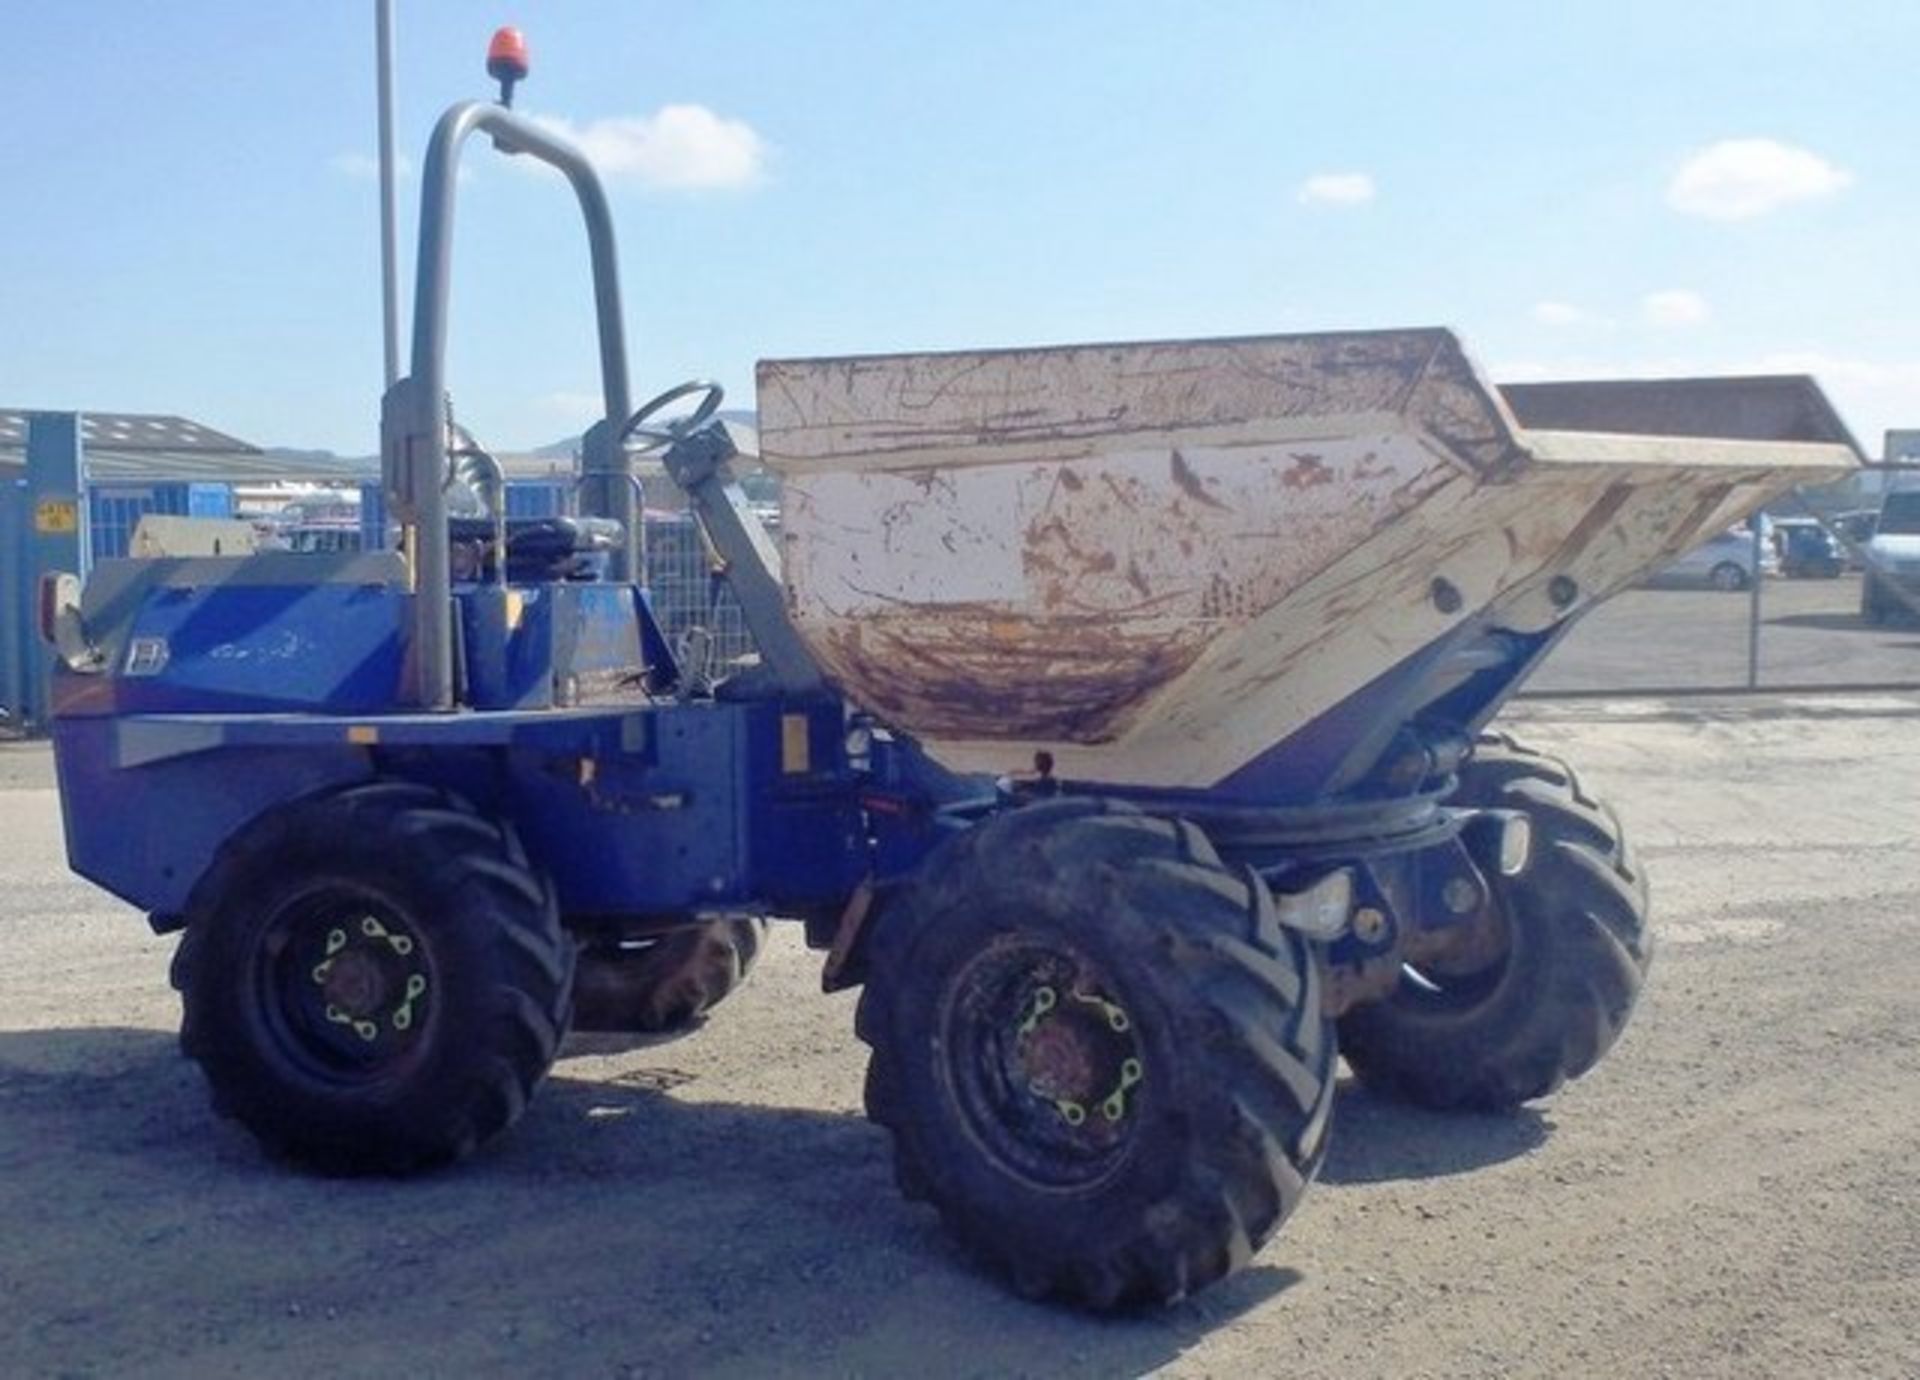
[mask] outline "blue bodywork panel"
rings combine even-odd
[[[150,913],[176,915],[220,846],[273,805],[367,779],[373,771],[367,758],[337,739],[331,748],[319,751],[300,745],[207,751],[129,766],[122,761],[123,743],[136,719],[55,718],[53,732],[68,853],[71,868],[117,896]]]
[[[640,683],[670,685],[678,673],[642,592],[628,585],[583,583],[508,588],[492,585],[456,589],[464,654],[460,659],[468,704],[481,709],[535,709],[553,706],[557,698],[576,699],[582,691],[616,690]]]
[[[1443,731],[1473,736],[1488,724],[1519,683],[1537,666],[1571,624],[1563,623],[1543,634],[1521,635],[1469,620],[1368,684],[1218,783],[1211,793],[1218,798],[1292,805],[1338,796],[1351,789],[1373,771],[1406,727],[1426,722]]]
[[[514,823],[535,864],[554,878],[563,909],[571,915],[681,916],[702,909],[804,910],[837,904],[853,891],[870,866],[855,779],[844,761],[839,704],[707,703],[543,711],[369,716],[173,714],[62,718],[54,727],[71,861],[76,870],[134,905],[163,917],[179,914],[220,846],[270,806],[378,776],[415,781],[454,790],[491,816]]]
[[[324,585],[309,591],[245,586],[229,589],[167,589],[145,603],[130,629],[128,648],[116,680],[118,713],[161,712],[188,701],[203,709],[254,712],[322,704],[339,713],[373,713],[394,703],[401,663],[400,610],[408,596],[380,589]]]
[[[284,712],[374,713],[393,707],[398,697],[405,651],[403,634],[410,605],[397,559],[383,555],[320,556],[280,554],[247,558],[108,560],[97,563],[86,585],[81,616],[105,664],[104,674],[59,676],[54,689],[58,716],[181,712],[246,714]]]
[[[88,583],[83,615],[106,660],[108,675],[68,679],[59,713],[195,712],[369,714],[391,712],[400,698],[413,596],[405,589],[398,560],[384,552],[101,562]],[[483,709],[542,708],[639,678],[670,686],[678,672],[642,592],[628,585],[581,583],[515,587],[466,585],[455,590],[468,703]]]
[[[554,878],[569,914],[678,917],[702,909],[804,910],[841,904],[872,866],[856,776],[844,757],[845,710],[835,698],[663,701],[646,693],[677,674],[641,591],[621,584],[457,588],[466,701],[473,707],[452,713],[398,712],[411,599],[389,554],[104,563],[89,587],[83,617],[108,669],[57,676],[54,736],[73,867],[114,893],[161,917],[177,916],[220,846],[271,806],[380,775],[447,787],[518,828],[534,862]]]

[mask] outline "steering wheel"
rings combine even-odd
[[[680,384],[661,393],[638,408],[627,421],[617,441],[623,445],[631,438],[639,438],[646,443],[636,448],[643,455],[671,444],[707,423],[715,415],[724,397],[724,391],[719,384],[701,379]],[[661,424],[650,424],[650,419],[678,400],[696,394],[703,395],[697,406],[686,415]]]

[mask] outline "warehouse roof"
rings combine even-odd
[[[361,477],[368,462],[322,454],[267,451],[195,421],[175,415],[91,412],[82,414],[82,436],[91,481],[148,483],[204,481],[254,483],[290,480],[349,480]],[[28,423],[32,410],[0,408],[0,471],[24,468]]]

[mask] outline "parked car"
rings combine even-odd
[[[1659,572],[1648,583],[1700,585],[1726,591],[1735,591],[1747,589],[1756,577],[1753,533],[1743,528],[1733,528],[1715,536],[1682,556]],[[1770,542],[1762,539],[1758,576],[1778,574],[1778,558]]]
[[[1834,535],[1815,521],[1777,528],[1781,574],[1789,578],[1837,578],[1844,572],[1845,560],[1843,548]]]
[[[1890,494],[1884,499],[1873,537],[1867,545],[1868,569],[1862,581],[1861,612],[1864,622],[1880,625],[1903,613],[1911,617],[1920,607],[1920,489]]]
[[[1859,552],[1872,540],[1880,514],[1878,508],[1850,510],[1840,513],[1833,520],[1833,528],[1842,539],[1846,569],[1852,571],[1865,569]]]
[[[1863,545],[1872,539],[1876,531],[1879,515],[1879,508],[1849,510],[1838,514],[1834,519],[1834,526],[1843,538]]]

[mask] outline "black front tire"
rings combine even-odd
[[[1591,1069],[1618,1039],[1640,994],[1652,955],[1647,888],[1612,809],[1586,794],[1569,766],[1502,737],[1487,737],[1464,767],[1452,804],[1523,811],[1534,829],[1532,864],[1518,877],[1489,876],[1508,942],[1503,956],[1479,972],[1440,977],[1408,969],[1388,997],[1352,1010],[1339,1023],[1342,1051],[1356,1075],[1372,1088],[1433,1108],[1498,1110],[1544,1096]]]
[[[270,1151],[328,1173],[405,1173],[460,1159],[516,1121],[555,1057],[570,1014],[573,942],[561,929],[552,888],[531,868],[514,834],[441,792],[406,783],[375,782],[274,809],[225,846],[195,891],[174,972],[184,1005],[182,1046],[208,1078],[217,1112],[242,1122]]]
[[[1319,963],[1301,937],[1278,928],[1259,882],[1226,869],[1197,828],[1091,802],[1059,802],[1016,810],[974,828],[945,845],[895,907],[879,916],[857,1028],[872,1050],[866,1089],[867,1114],[893,1134],[898,1179],[907,1196],[931,1201],[953,1234],[1024,1293],[1101,1309],[1174,1301],[1242,1267],[1297,1206],[1326,1149],[1336,1068],[1334,1030],[1322,1011]]]

